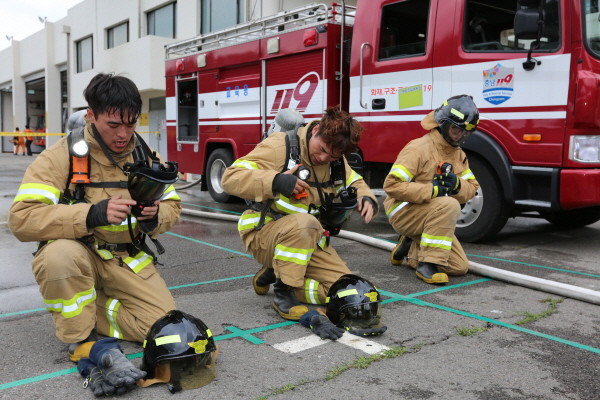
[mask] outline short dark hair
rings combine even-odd
[[[348,155],[357,150],[361,135],[364,129],[357,120],[352,117],[345,111],[341,110],[339,106],[333,106],[326,109],[324,115],[320,121],[317,135],[326,143],[331,145],[332,151],[336,152],[340,151],[344,155]]]
[[[131,79],[119,75],[98,73],[90,82],[83,92],[84,97],[95,116],[104,113],[114,113],[118,112],[122,121],[132,124],[136,122],[141,114],[142,102],[141,96],[137,87]],[[128,121],[125,121],[125,112],[128,116]]]

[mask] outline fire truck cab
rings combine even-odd
[[[313,4],[166,46],[167,145],[169,159],[178,162],[182,171],[204,176],[202,184],[218,202],[232,199],[222,190],[220,179],[225,168],[256,145],[280,108],[295,107],[307,120],[318,119],[325,107],[338,104],[357,117],[366,128],[359,148],[364,167],[361,172],[372,188],[380,187],[394,159],[407,142],[425,134],[418,122],[451,95],[470,94],[480,109],[481,123],[463,147],[481,187],[476,197],[463,206],[456,233],[464,242],[491,239],[512,216],[536,216],[561,226],[576,227],[600,220],[600,106],[597,93],[600,86],[600,30],[598,0],[358,0],[356,6]]]

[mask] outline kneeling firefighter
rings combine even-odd
[[[376,198],[360,175],[350,168],[345,156],[357,150],[362,130],[358,122],[348,114],[336,107],[329,107],[321,119],[303,125],[301,116],[287,124],[277,117],[275,125],[287,132],[274,132],[261,142],[250,153],[234,162],[226,171],[222,179],[222,184],[227,193],[246,199],[250,207],[241,217],[238,224],[239,234],[247,250],[262,266],[253,279],[254,291],[261,296],[268,293],[270,285],[274,284],[274,296],[273,306],[279,315],[286,319],[297,320],[309,310],[301,302],[311,304],[324,304],[327,292],[335,280],[351,272],[330,243],[330,236],[336,234],[355,208],[359,211],[365,223],[369,223],[377,210]]]
[[[345,331],[358,336],[375,336],[383,334],[388,328],[383,324],[381,313],[380,294],[374,285],[369,281],[359,276],[352,274],[347,274],[339,278],[330,288],[327,296],[325,309],[321,308],[309,311],[301,317],[299,322],[321,338],[335,340],[341,337]]]
[[[10,211],[8,222],[10,229],[19,240],[40,242],[33,260],[32,270],[47,308],[53,316],[56,336],[66,344],[69,358],[76,362],[83,358],[87,359],[81,366],[84,373],[98,373],[107,384],[106,390],[120,393],[130,388],[132,382],[145,375],[123,355],[116,340],[121,339],[142,342],[154,322],[176,307],[174,299],[156,268],[157,258],[146,242],[147,236],[153,240],[177,223],[181,210],[180,200],[172,184],[177,178],[177,166],[173,163],[163,163],[134,130],[142,109],[141,96],[133,81],[122,76],[98,73],[90,82],[83,93],[89,107],[69,119],[70,134],[40,154],[27,169]],[[165,250],[157,243],[158,254]],[[100,334],[108,339],[97,340]]]
[[[169,392],[175,393],[183,389],[192,389],[204,386],[211,382],[216,375],[215,365],[218,354],[218,350],[211,332],[202,320],[191,315],[178,310],[172,310],[164,317],[155,322],[151,328],[144,342],[144,350],[142,368],[147,374],[146,378],[137,382],[139,386],[146,387],[156,383],[167,383]]]

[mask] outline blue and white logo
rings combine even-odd
[[[483,71],[483,89],[482,93],[484,100],[494,105],[502,104],[511,98],[513,94],[513,86],[514,68],[505,67],[498,63],[497,65],[492,68]]]

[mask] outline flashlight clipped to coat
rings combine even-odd
[[[301,164],[299,164],[297,169],[294,173],[295,176],[299,179],[306,182],[310,177],[311,175],[309,168]],[[300,193],[294,194],[293,193],[293,197],[297,200],[308,197],[308,192],[307,194],[306,189],[303,189]]]

